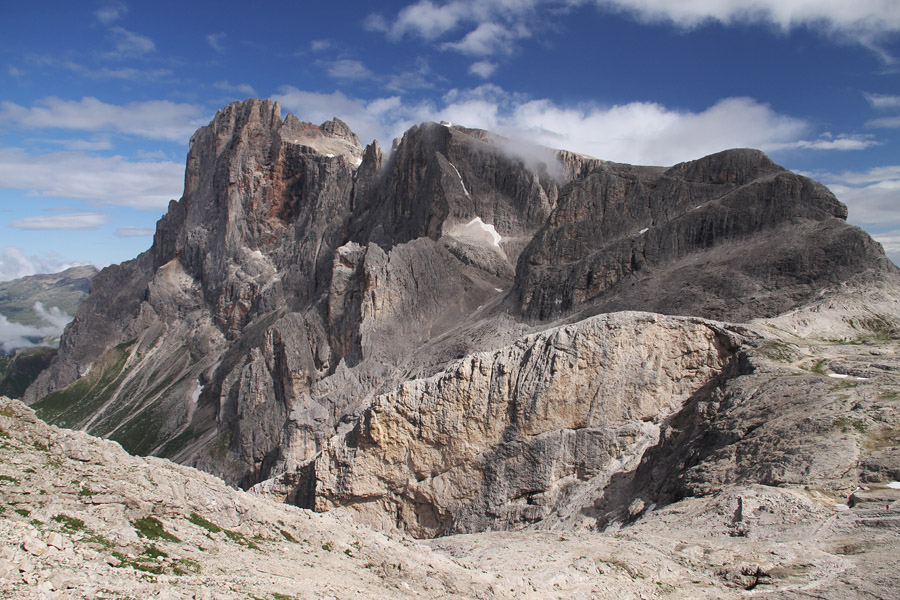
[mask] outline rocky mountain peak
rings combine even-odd
[[[687,181],[699,183],[743,185],[756,179],[777,173],[786,172],[784,168],[776,164],[764,153],[756,149],[742,148],[722,151],[699,159],[680,163],[672,167],[665,173],[670,176],[679,177]]]

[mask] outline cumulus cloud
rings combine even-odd
[[[7,101],[0,102],[0,123],[24,129],[56,129],[110,132],[156,139],[184,142],[188,140],[195,130],[209,120],[206,110],[196,105],[166,101],[133,102],[123,105],[108,104],[93,97],[84,97],[80,101],[64,100],[53,95],[37,101],[30,108]]]
[[[498,66],[496,63],[486,60],[482,60],[474,63],[469,67],[468,72],[484,79],[488,79],[494,73]]]
[[[481,2],[477,0],[455,0],[438,4],[430,0],[421,0],[401,9],[392,21],[380,14],[370,15],[364,24],[368,30],[383,32],[394,41],[410,36],[418,37],[427,41],[433,41],[458,30],[468,30],[459,40],[443,42],[443,48],[475,56],[486,56],[494,54],[507,54],[515,50],[515,41],[531,36],[531,20],[541,0],[498,0],[494,2]],[[558,0],[543,0],[544,4],[567,4]]]
[[[42,273],[56,273],[72,267],[90,264],[83,261],[75,261],[56,256],[27,256],[22,249],[10,246],[0,248],[0,281],[6,281]]]
[[[549,11],[591,5],[602,11],[626,14],[639,21],[669,23],[680,28],[692,28],[711,22],[718,22],[726,25],[767,24],[787,31],[799,27],[806,27],[869,47],[889,63],[894,59],[878,45],[885,37],[900,31],[900,5],[894,0],[758,0],[695,0],[674,2],[670,0],[499,0],[495,2],[481,2],[477,0],[452,0],[445,2],[420,0],[402,8],[393,18],[380,14],[370,15],[365,23],[369,30],[382,32],[395,41],[412,35],[430,42],[466,29],[463,38],[444,47],[471,52],[475,49],[499,51],[500,45],[479,43],[478,39],[497,39],[498,33],[490,30],[491,23],[517,35],[511,37],[519,40],[552,16]]]
[[[46,324],[41,326],[32,326],[8,321],[6,317],[0,314],[0,354],[11,354],[15,349],[33,347],[45,342],[49,338],[54,338],[61,335],[65,327],[73,318],[56,306],[46,310],[42,302],[35,302],[33,309],[38,318]]]
[[[92,156],[77,152],[61,152],[38,155],[30,155],[19,148],[0,148],[0,188],[24,190],[41,196],[79,199],[98,204],[119,205],[152,210],[164,210],[170,199],[180,197],[183,185],[184,165],[166,161],[131,161],[119,156],[107,157]]]
[[[28,230],[75,230],[94,229],[111,221],[109,215],[98,213],[70,213],[45,216],[28,217],[16,220],[10,223],[11,227]]]

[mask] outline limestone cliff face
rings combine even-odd
[[[90,294],[62,339],[59,356],[24,395],[41,417],[114,439],[133,452],[165,456],[209,471],[243,488],[258,485],[283,499],[321,508],[351,503],[370,520],[385,519],[425,535],[520,524],[547,517],[574,494],[596,489],[620,461],[637,461],[667,415],[725,367],[733,350],[733,332],[707,322],[632,315],[596,319],[565,329],[544,330],[602,312],[634,309],[744,321],[803,305],[832,288],[877,282],[894,290],[898,273],[869,236],[845,223],[845,208],[821,185],[786,171],[755,150],[730,151],[667,169],[618,165],[567,152],[538,148],[456,125],[423,124],[410,129],[386,156],[375,141],[365,147],[338,118],[320,125],[302,122],[271,101],[251,100],[229,104],[191,138],[183,195],[159,222],[152,248],[132,261],[106,268],[93,279]]]
[[[628,460],[656,441],[661,423],[700,387],[720,373],[738,346],[741,336],[714,323],[642,313],[619,313],[601,316],[520,339],[516,344],[491,352],[470,355],[432,378],[413,381],[375,399],[353,428],[332,440],[314,464],[315,481],[314,506],[318,511],[344,505],[375,526],[399,527],[422,537],[516,527],[547,517],[580,491],[610,477]]]

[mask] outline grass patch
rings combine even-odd
[[[94,494],[94,492],[88,488],[86,486],[82,485],[78,493],[78,497],[92,497]]]
[[[27,517],[30,515],[30,511],[26,509],[15,509],[16,513],[23,517]]]
[[[240,545],[251,549],[260,550],[260,547],[256,543],[251,540],[249,540],[242,534],[238,532],[230,530],[223,530],[226,536],[232,541]]]
[[[821,375],[826,375],[825,367],[826,361],[824,360],[817,360],[814,365],[810,369],[810,371]]]
[[[289,532],[283,529],[280,529],[279,531],[283,538],[289,542],[294,543],[299,543],[299,541],[292,536]]]
[[[192,513],[188,519],[188,521],[212,533],[218,533],[224,530],[196,513]]]
[[[64,530],[72,532],[86,531],[85,523],[80,519],[63,514],[57,514],[52,520],[61,524]]]
[[[51,393],[32,405],[38,417],[47,422],[61,427],[72,428],[80,424],[91,416],[112,397],[118,386],[120,376],[124,374],[125,365],[130,354],[130,348],[134,345],[135,341],[120,344],[109,350],[97,361],[89,373],[63,389]]]
[[[183,558],[179,560],[178,565],[173,566],[173,573],[180,576],[191,573],[192,574],[197,574],[201,572],[201,567],[199,563],[190,559]]]
[[[165,558],[169,556],[167,553],[161,550],[154,545],[151,544],[145,548],[143,555],[144,555],[152,559],[156,559],[160,557]]]
[[[842,416],[834,419],[832,424],[835,428],[840,430],[845,433],[855,430],[860,433],[866,433],[868,430],[868,426],[863,420]]]
[[[0,483],[6,482],[15,484],[19,482],[18,481],[15,477],[4,475],[0,475]]]
[[[159,539],[177,543],[181,541],[180,539],[165,530],[161,522],[153,516],[148,516],[131,523],[140,536],[149,539]]]

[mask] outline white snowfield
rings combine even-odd
[[[502,238],[493,225],[484,223],[480,217],[476,217],[465,225],[465,232],[471,235],[470,230],[477,228],[487,234],[491,237],[492,244],[499,249]]]

